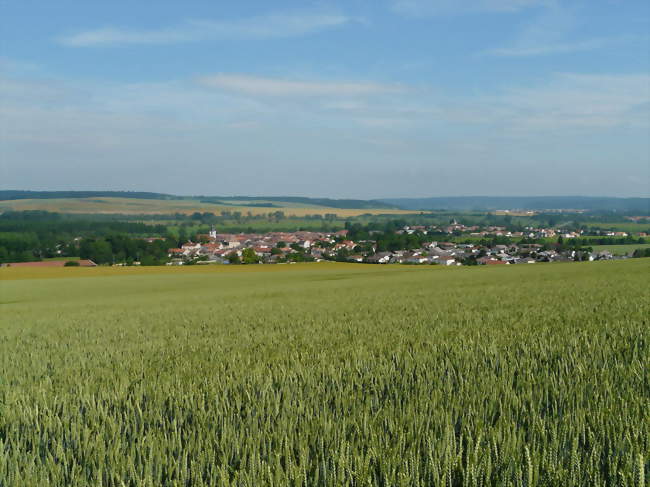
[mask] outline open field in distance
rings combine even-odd
[[[285,202],[271,202],[277,206],[269,207],[222,205],[187,199],[171,200],[127,198],[98,197],[96,198],[74,198],[30,199],[8,200],[0,201],[0,210],[12,210],[16,211],[39,210],[62,213],[143,214],[168,214],[179,213],[190,214],[196,212],[210,212],[218,214],[222,211],[249,213],[255,215],[271,213],[277,211],[282,211],[288,216],[295,216],[335,214],[341,217],[348,217],[366,214],[389,214],[396,215],[418,213],[414,211],[390,209],[345,209]]]
[[[347,485],[508,485],[637,486],[650,458],[650,430],[648,374],[650,298],[647,293],[650,258],[625,261],[462,268],[328,264],[182,268],[0,269],[2,312],[0,316],[0,485],[151,485],[226,486]]]
[[[616,231],[636,233],[637,232],[646,232],[650,229],[650,225],[646,223],[624,222],[595,222],[591,223],[585,223],[586,226],[594,228],[600,228],[612,230]]]
[[[633,253],[635,250],[640,249],[649,248],[650,244],[629,244],[625,245],[595,245],[592,247],[595,252],[597,252],[605,250],[610,251],[614,255],[625,255]]]

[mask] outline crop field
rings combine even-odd
[[[623,261],[460,268],[318,264],[160,268],[116,268],[0,269],[0,487],[12,486],[635,486],[647,485],[650,455],[650,296],[647,292],[650,258]]]
[[[340,217],[351,217],[364,214],[390,214],[395,215],[417,213],[412,211],[389,209],[345,209],[303,204],[299,206],[295,203],[273,202],[277,206],[271,207],[222,205],[189,199],[167,200],[109,197],[98,197],[96,198],[65,198],[8,200],[0,201],[0,210],[12,210],[16,211],[39,210],[63,213],[138,214],[170,214],[179,213],[190,214],[196,212],[211,212],[218,214],[222,211],[234,212],[238,211],[245,215],[249,212],[253,215],[266,214],[282,210],[287,216],[295,216],[335,214]]]

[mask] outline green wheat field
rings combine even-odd
[[[650,258],[625,261],[445,269],[429,267],[323,264],[171,269],[0,269],[0,486],[636,486],[646,486],[650,475]]]

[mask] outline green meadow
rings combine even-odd
[[[648,484],[650,453],[650,296],[647,291],[650,259],[605,262],[457,268],[331,264],[184,268],[0,269],[0,487],[11,486],[641,486]]]
[[[597,245],[591,246],[595,252],[604,251],[604,250],[609,251],[614,255],[629,255],[633,254],[635,250],[649,248],[650,244],[626,244],[622,245]]]
[[[615,231],[630,232],[648,232],[650,229],[650,225],[646,223],[639,223],[627,221],[621,222],[590,222],[586,223],[586,226],[594,228],[599,228],[611,230]]]

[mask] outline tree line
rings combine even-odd
[[[7,212],[0,215],[0,263],[36,261],[53,257],[80,256],[104,263],[112,262],[114,258],[119,260],[124,253],[124,258],[137,256],[138,252],[123,253],[123,246],[117,242],[130,241],[129,248],[140,248],[139,254],[143,256],[150,255],[157,257],[161,254],[155,247],[149,247],[142,237],[152,237],[165,238],[165,255],[170,242],[175,246],[179,243],[169,233],[166,225],[153,225],[140,222],[127,222],[81,219],[55,213],[40,211],[28,211],[24,212]],[[105,242],[115,242],[111,246],[111,258],[106,258],[107,252]],[[84,254],[79,255],[83,246]]]

